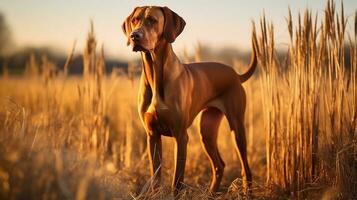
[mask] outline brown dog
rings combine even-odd
[[[146,6],[142,7],[136,7],[123,23],[122,28],[128,39],[127,45],[131,44],[134,51],[140,51],[142,56],[143,68],[141,76],[138,106],[140,117],[147,132],[148,151],[151,167],[151,174],[158,183],[161,177],[161,157],[162,153],[161,142],[161,135],[175,138],[175,166],[174,177],[172,185],[175,195],[182,186],[184,176],[188,138],[186,129],[190,126],[195,117],[202,111],[200,126],[200,132],[203,146],[211,163],[212,171],[212,178],[209,191],[216,192],[221,181],[225,165],[217,149],[217,136],[219,125],[223,116],[225,115],[234,134],[238,153],[242,167],[243,185],[246,190],[251,182],[251,174],[247,160],[246,141],[244,123],[244,115],[246,104],[246,95],[241,83],[250,78],[257,65],[255,42],[253,40],[253,53],[249,69],[244,75],[239,75],[230,67],[219,63],[207,62],[185,64],[181,63],[173,51],[171,44],[184,29],[185,21],[173,11],[166,7]]]

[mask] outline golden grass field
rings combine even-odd
[[[279,57],[275,47],[274,26],[262,17],[257,29],[253,29],[252,37],[257,37],[259,54],[259,70],[252,79],[243,84],[247,94],[246,124],[248,144],[248,157],[253,175],[252,197],[245,197],[241,190],[239,161],[233,147],[233,142],[227,121],[221,122],[218,145],[226,167],[219,194],[207,193],[211,173],[210,165],[201,146],[197,121],[193,123],[189,130],[188,156],[186,166],[185,187],[180,194],[179,199],[352,199],[357,198],[357,85],[357,15],[347,21],[342,10],[336,10],[334,4],[329,1],[326,7],[325,15],[315,19],[315,15],[306,10],[295,22],[290,14],[287,18],[287,28],[290,34],[290,42],[287,49]],[[68,60],[63,71],[53,73],[53,63],[47,59],[30,58],[23,76],[10,76],[5,72],[0,80],[0,199],[173,199],[170,192],[171,175],[173,171],[173,140],[164,137],[163,156],[163,186],[154,191],[150,189],[149,164],[146,154],[146,135],[139,119],[136,106],[138,80],[129,69],[128,75],[104,74],[105,59],[102,51],[97,50],[95,36],[91,29],[83,53],[84,68],[83,76],[67,76],[73,52],[69,53]],[[346,23],[354,23],[355,33],[346,33]],[[246,70],[242,64],[234,67],[240,73]],[[196,52],[196,60],[202,57]]]

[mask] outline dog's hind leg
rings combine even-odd
[[[226,100],[225,105],[227,112],[227,118],[231,129],[233,133],[232,135],[234,140],[236,144],[236,149],[242,168],[243,190],[247,193],[251,192],[249,190],[251,185],[252,177],[247,157],[247,147],[246,134],[244,124],[244,117],[246,105],[246,96],[243,89],[239,84],[239,87],[233,88],[231,92],[227,96]]]
[[[244,113],[239,115],[237,116],[239,117],[228,117],[231,119],[228,119],[233,135],[232,135],[236,144],[236,150],[241,163],[242,169],[243,188],[246,193],[248,193],[251,185],[252,177],[249,165],[248,163],[247,154],[246,135],[244,125]]]
[[[221,182],[225,165],[218,151],[217,144],[218,129],[223,116],[223,113],[218,109],[213,107],[209,107],[202,112],[200,123],[200,132],[202,140],[202,144],[209,159],[211,164],[212,170],[212,177],[210,187],[210,191],[213,192],[217,191]]]
[[[247,158],[247,150],[245,129],[243,121],[239,120],[238,119],[237,126],[234,131],[233,129],[234,135],[234,136],[237,148],[237,152],[239,155],[242,167],[243,187],[246,191],[247,190],[249,189],[251,185],[252,177],[250,169]]]

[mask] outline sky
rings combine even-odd
[[[185,48],[191,53],[198,41],[211,48],[231,47],[246,50],[250,50],[251,26],[252,19],[257,22],[264,11],[268,20],[274,22],[276,34],[277,45],[284,46],[287,39],[287,26],[285,21],[289,5],[294,16],[305,8],[309,8],[321,18],[323,17],[323,10],[328,0],[208,0],[191,0],[163,1],[153,0],[149,1],[129,0],[74,0],[70,1],[56,0],[0,0],[0,10],[5,16],[14,38],[17,47],[36,46],[34,47],[49,46],[59,51],[67,52],[71,49],[73,42],[77,40],[77,50],[83,49],[90,24],[90,20],[93,20],[96,34],[99,45],[103,45],[107,56],[119,59],[130,60],[138,58],[138,53],[133,53],[130,48],[126,46],[126,39],[121,29],[122,24],[124,20],[136,6],[147,5],[167,6],[185,19],[186,27],[182,34],[178,37],[173,45],[176,51],[181,51]],[[346,14],[352,21],[357,8],[357,0],[344,0]],[[340,0],[336,0],[336,5],[340,6]]]

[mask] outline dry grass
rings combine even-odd
[[[299,14],[297,25],[293,22],[290,10],[287,20],[290,37],[290,44],[283,60],[276,55],[273,24],[268,25],[264,15],[261,20],[261,36],[259,40],[259,58],[262,68],[261,84],[263,95],[266,132],[267,182],[278,186],[292,192],[293,196],[299,198],[304,198],[308,191],[321,188],[322,178],[327,184],[331,181],[333,186],[339,189],[341,197],[346,198],[356,197],[357,184],[356,157],[356,126],[357,114],[356,79],[357,75],[356,58],[356,38],[346,41],[346,27],[347,21],[344,16],[343,5],[341,3],[341,11],[337,13],[333,2],[328,1],[325,11],[324,20],[318,25],[318,17],[313,15],[310,11],[306,10],[302,18]],[[349,41],[350,59],[346,60],[345,43]],[[343,162],[340,154],[344,155]],[[343,170],[339,167],[344,164]]]
[[[39,59],[32,55],[26,67],[26,77],[11,77],[6,73],[0,81],[0,199],[173,199],[169,188],[173,164],[173,142],[169,139],[163,138],[163,186],[153,192],[148,186],[150,180],[146,152],[146,138],[136,110],[136,97],[138,81],[135,77],[136,68],[131,62],[128,76],[117,76],[115,71],[109,77],[104,74],[105,60],[103,47],[99,53],[92,25],[83,54],[84,64],[84,77],[67,77],[74,49],[70,52],[63,72],[57,72],[52,62],[45,57]],[[260,23],[259,39],[254,33],[259,45],[260,76],[244,84],[248,97],[246,124],[248,136],[248,153],[253,175],[253,198],[263,199],[312,198],[355,198],[357,190],[356,142],[357,98],[356,84],[357,70],[357,28],[353,36],[345,34],[347,21],[342,11],[336,12],[333,2],[329,1],[321,24],[309,10],[294,24],[290,11],[287,19],[290,36],[290,44],[282,59],[276,54],[273,25],[267,24],[264,15]],[[220,151],[227,165],[220,193],[213,195],[207,192],[210,176],[210,165],[201,147],[196,120],[188,131],[190,137],[185,180],[186,188],[181,192],[180,199],[245,199],[241,192],[240,165],[235,153],[227,121],[221,124],[218,143]],[[350,60],[345,59],[345,44],[349,45]],[[200,61],[200,44],[197,44],[195,59]],[[235,61],[239,72],[242,65],[240,61]],[[357,13],[354,23],[357,27]]]

